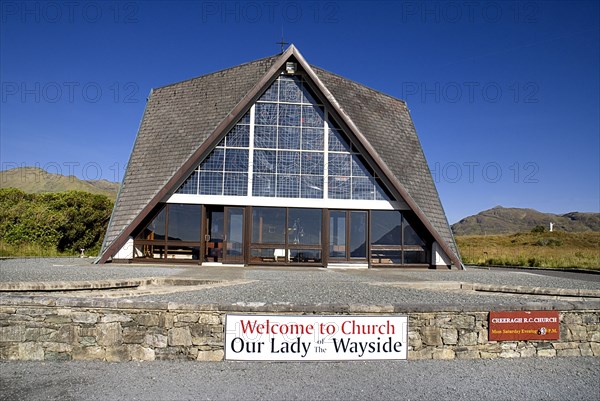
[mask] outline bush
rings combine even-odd
[[[559,239],[551,238],[543,238],[538,240],[534,243],[534,245],[539,246],[548,246],[552,247],[557,246],[561,246],[563,242]]]
[[[111,214],[113,203],[109,198],[104,195],[93,194],[81,191],[71,191],[56,193],[28,194],[14,188],[0,189],[0,241],[13,246],[37,246],[56,250],[61,253],[66,252],[78,252],[82,248],[86,249],[87,254],[98,253]]]
[[[533,233],[542,233],[546,231],[546,229],[545,227],[541,225],[537,225],[530,231]]]

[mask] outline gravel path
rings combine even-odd
[[[574,278],[556,277],[538,274],[534,271],[507,271],[476,269],[464,271],[445,271],[382,269],[359,270],[347,269],[328,269],[307,267],[215,267],[148,265],[92,265],[92,259],[65,258],[0,259],[0,282],[29,281],[56,281],[118,279],[162,276],[185,277],[222,280],[254,280],[251,283],[160,295],[148,295],[132,297],[137,300],[150,301],[167,301],[190,304],[205,303],[280,303],[313,304],[325,303],[374,305],[416,303],[465,305],[470,304],[488,304],[498,306],[505,304],[521,304],[533,301],[547,301],[552,298],[528,295],[494,294],[453,290],[424,290],[391,286],[395,282],[444,281],[520,286],[600,290],[600,275],[580,274]]]
[[[141,301],[166,301],[189,304],[220,303],[230,304],[239,303],[257,303],[274,304],[281,303],[304,304],[352,304],[375,305],[398,304],[415,304],[420,303],[446,305],[489,304],[497,307],[504,305],[524,304],[533,301],[548,301],[549,297],[523,295],[503,294],[494,294],[466,291],[423,290],[407,288],[399,288],[388,286],[377,286],[359,282],[324,282],[320,281],[308,282],[280,281],[276,283],[260,281],[251,283],[225,287],[211,288],[196,291],[182,292],[160,295],[148,295],[135,298]]]
[[[14,282],[25,281],[29,282],[42,281],[78,281],[134,278],[160,276],[168,276],[179,273],[187,268],[177,268],[165,266],[140,266],[118,265],[93,265],[93,259],[67,258],[24,258],[20,259],[0,259],[0,282]]]
[[[165,362],[138,363],[74,362],[0,362],[0,400],[160,400],[313,400],[317,399],[346,400],[451,400],[474,401],[494,400],[563,401],[600,401],[600,382],[597,375],[600,370],[600,357],[570,357],[566,358],[539,358],[441,361],[437,360],[349,362],[341,363],[319,363]]]

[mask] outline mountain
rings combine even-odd
[[[498,206],[493,208],[465,218],[451,226],[455,235],[479,235],[504,234],[530,231],[537,226],[544,226],[548,231],[551,221],[554,225],[554,230],[559,231],[573,232],[600,231],[600,213],[592,213],[572,212],[561,215],[540,212],[532,209],[516,208],[506,208]]]
[[[81,180],[74,176],[66,176],[58,174],[52,174],[40,168],[32,167],[23,167],[0,171],[0,188],[16,188],[28,193],[57,192],[72,190],[84,191],[97,194],[103,194],[114,200],[116,197],[120,183],[112,182],[105,180]]]

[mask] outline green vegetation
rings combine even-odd
[[[485,236],[481,235],[457,236],[456,239],[464,264],[515,266],[600,269],[600,232],[588,232],[572,233],[557,231],[552,232],[543,231],[523,233]]]
[[[94,255],[98,253],[108,224],[113,206],[113,201],[104,195],[80,191],[34,194],[29,194],[14,188],[2,188],[0,192],[0,256],[58,256],[79,254],[79,249],[84,248],[86,255]]]

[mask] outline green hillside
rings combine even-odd
[[[119,183],[112,182],[104,180],[81,180],[74,176],[67,176],[49,173],[42,169],[34,167],[24,167],[0,171],[0,188],[15,188],[28,193],[64,192],[73,190],[105,195],[115,201],[119,186]]]
[[[532,209],[516,208],[506,208],[498,206],[497,207],[487,210],[481,212],[476,215],[467,217],[452,225],[452,229],[455,235],[485,235],[508,234],[522,232],[528,232],[537,226],[543,226],[548,231],[550,223],[554,223],[554,230],[566,232],[600,232],[600,213],[589,213],[573,212],[562,215],[547,213],[543,213]]]

